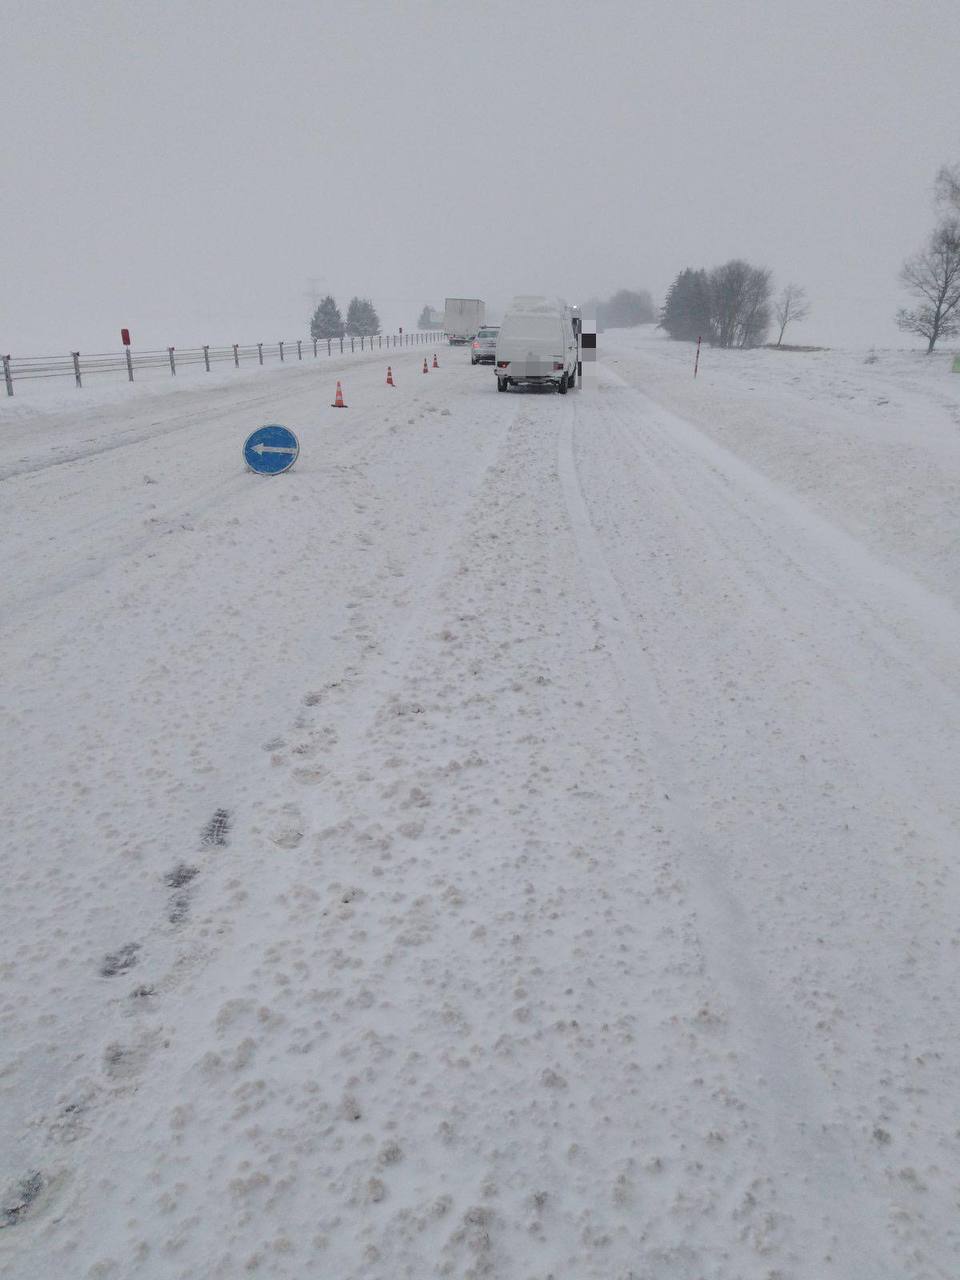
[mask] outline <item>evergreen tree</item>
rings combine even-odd
[[[380,334],[381,326],[380,319],[371,300],[362,300],[363,306],[363,319],[366,327],[364,331],[369,336]]]
[[[327,295],[317,307],[311,320],[311,337],[315,339],[324,339],[339,338],[344,335],[344,326],[341,314],[332,296]]]
[[[714,340],[712,316],[710,281],[705,270],[693,270],[688,268],[680,272],[668,291],[661,314],[660,325],[673,339],[693,341],[702,336],[710,342]]]
[[[355,296],[349,303],[346,322],[346,332],[352,336],[370,336],[380,333],[380,321],[371,301],[367,299],[362,299]]]

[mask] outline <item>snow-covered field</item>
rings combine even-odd
[[[383,386],[387,357],[321,362],[167,385],[0,403],[0,483],[4,854],[0,922],[0,1275],[30,1280],[73,1277],[586,1280],[953,1280],[960,1272],[960,531],[960,381],[946,355],[706,351],[694,382],[691,349],[647,333],[607,333],[584,389],[566,396],[497,395],[492,374],[447,348],[426,378],[420,349],[391,355],[398,388]],[[303,449],[295,470],[274,480],[245,473],[239,450],[247,432],[269,420],[295,428]],[[350,409],[328,408],[339,375]]]

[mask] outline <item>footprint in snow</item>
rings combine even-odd
[[[228,842],[228,836],[231,824],[231,815],[227,809],[218,808],[204,829],[201,838],[201,843],[206,846],[225,847]]]
[[[131,942],[123,946],[113,953],[108,953],[104,958],[101,964],[100,971],[101,976],[112,977],[135,966],[137,962],[137,954],[141,948],[139,943]]]

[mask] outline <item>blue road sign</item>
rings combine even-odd
[[[243,451],[246,464],[253,471],[261,474],[276,475],[289,470],[295,463],[299,454],[299,441],[294,433],[282,425],[270,424],[262,427],[251,434],[244,443]]]

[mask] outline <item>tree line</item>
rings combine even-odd
[[[658,324],[675,340],[701,339],[720,347],[750,348],[764,344],[772,323],[776,323],[778,333],[776,346],[781,346],[788,325],[806,318],[810,310],[803,287],[789,282],[773,300],[771,271],[736,259],[710,270],[685,268],[676,277],[668,290]],[[900,330],[925,338],[929,355],[939,340],[960,334],[960,163],[940,168],[933,191],[936,222],[924,246],[904,262],[899,278],[916,300],[912,307],[899,309],[896,318]]]
[[[310,329],[311,337],[315,339],[337,339],[345,336],[372,336],[380,333],[380,320],[372,302],[368,299],[353,297],[348,306],[346,321],[344,321],[335,300],[331,295],[327,295],[318,305],[312,315]]]
[[[774,298],[771,271],[738,258],[711,269],[686,267],[673,279],[658,317],[651,295],[645,290],[620,289],[604,302],[592,299],[588,306],[596,308],[598,328],[631,327],[659,320],[659,325],[673,340],[701,340],[723,348],[749,349],[765,344],[772,325],[777,335],[774,346],[781,347],[788,327],[807,318],[810,308],[805,289],[795,283],[786,283]],[[916,299],[914,307],[898,309],[896,320],[901,330],[924,337],[930,354],[939,340],[960,334],[960,163],[942,167],[936,179],[934,200],[937,222],[924,247],[904,262],[899,278]],[[376,314],[368,302],[354,298],[349,307],[346,333],[376,332],[372,329],[350,328],[354,305],[370,307],[376,324]],[[436,324],[432,308],[426,303],[419,318],[420,328],[430,328]],[[314,324],[328,303],[340,320],[332,298],[326,298],[315,314]],[[313,336],[341,336],[343,329],[333,334],[313,332]]]
[[[810,313],[805,290],[797,284],[789,283],[773,299],[772,274],[769,269],[754,266],[741,259],[735,259],[710,270],[686,268],[679,273],[669,288],[658,322],[670,337],[680,340],[704,339],[710,344],[725,348],[752,348],[765,344],[772,323],[776,322],[778,333],[776,346],[781,346],[787,326],[805,318]]]

